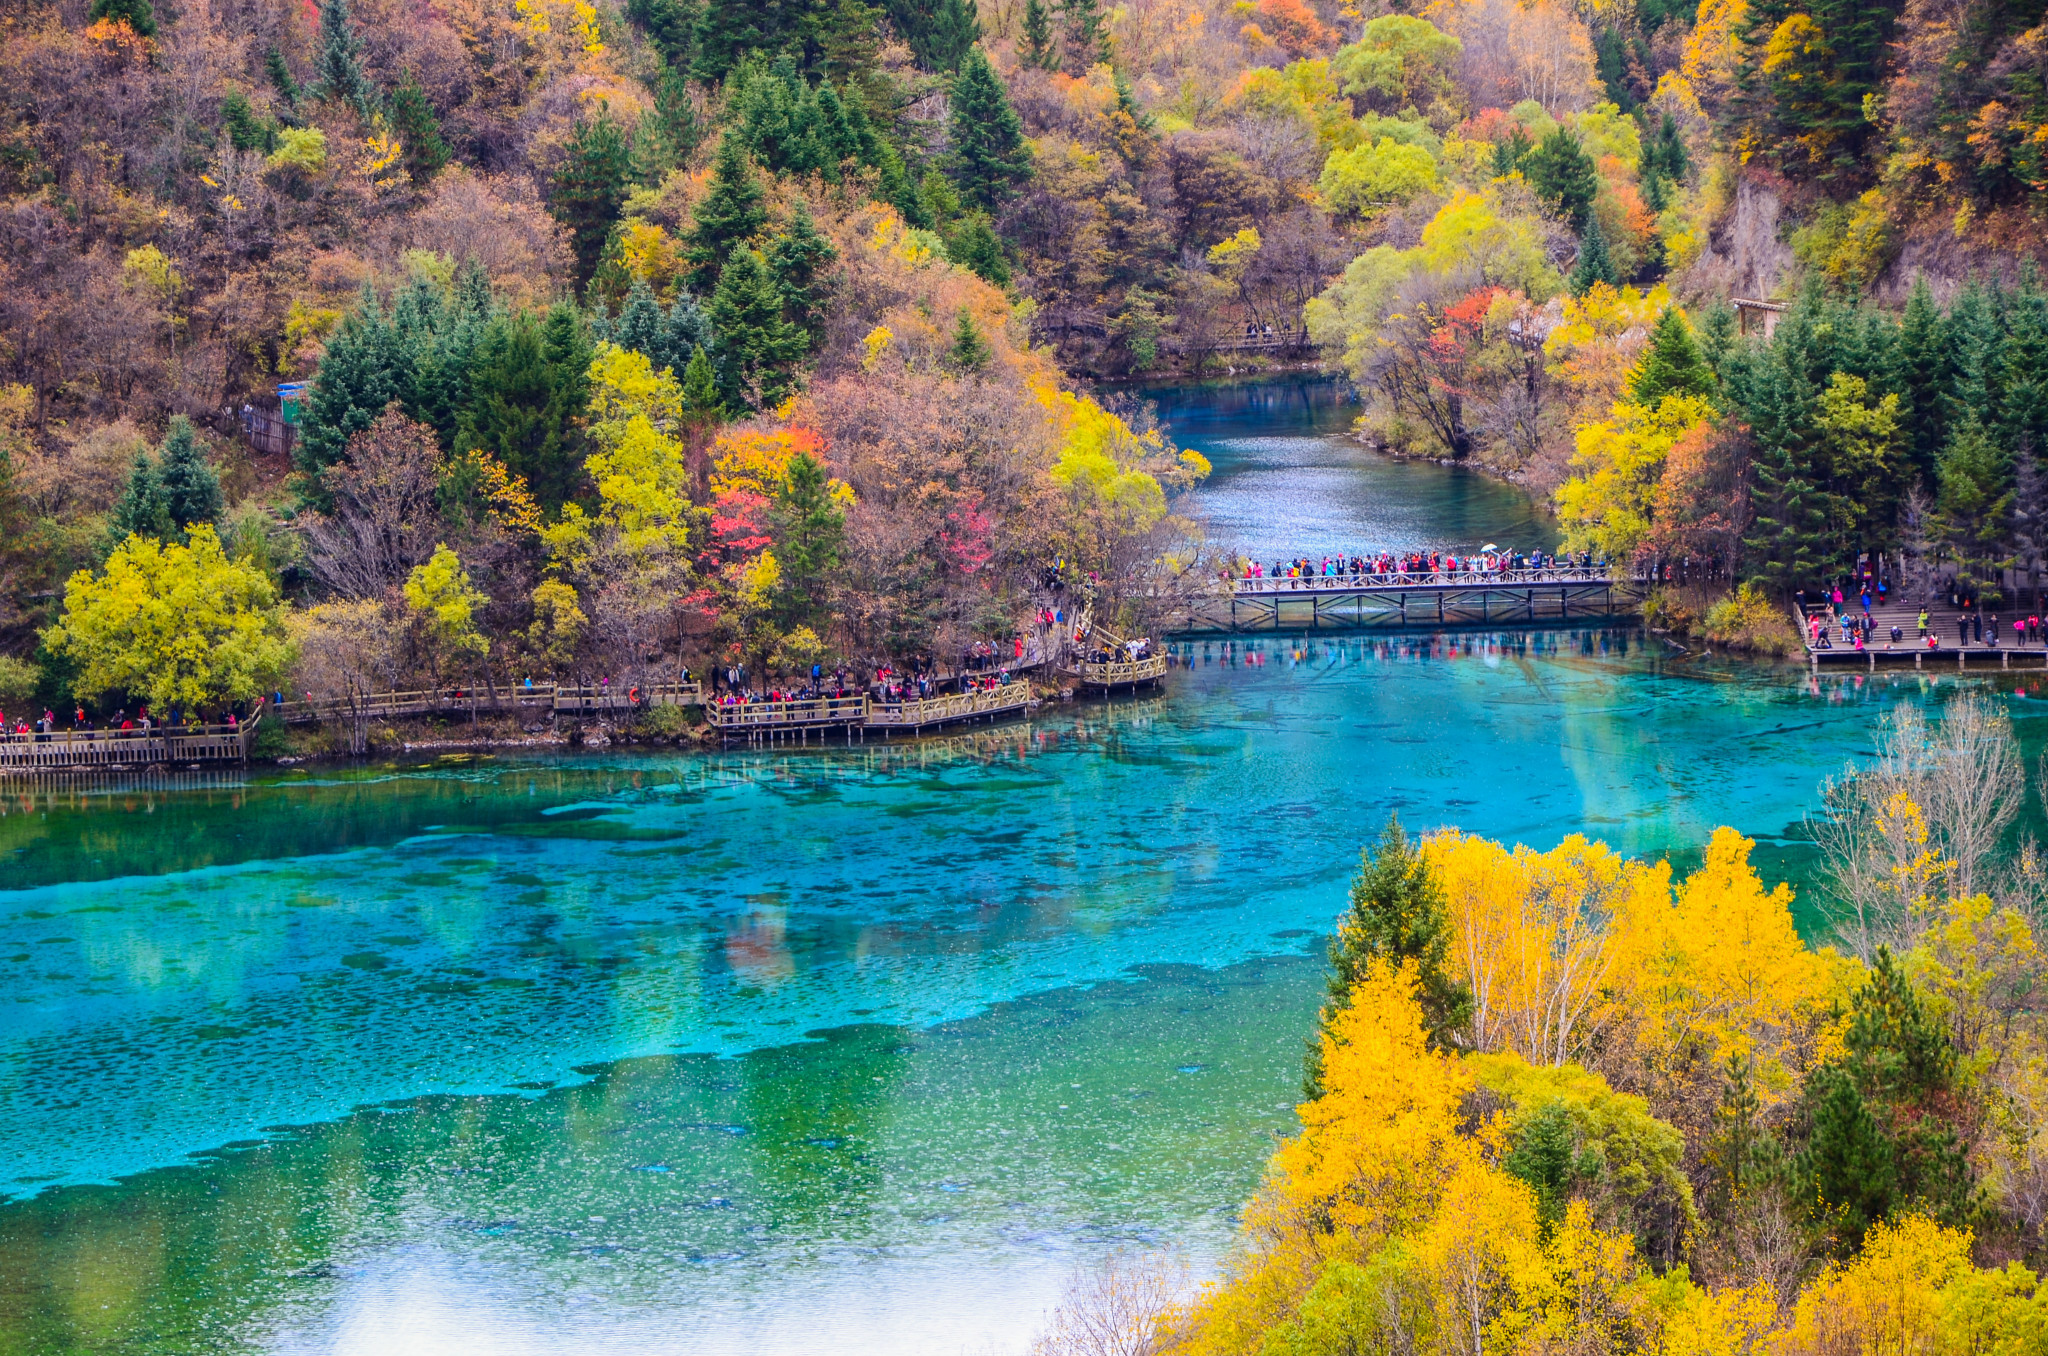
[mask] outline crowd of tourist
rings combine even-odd
[[[1439,551],[1380,552],[1361,555],[1341,554],[1276,561],[1270,565],[1254,560],[1241,561],[1239,579],[1285,578],[1296,579],[1387,576],[1404,583],[1436,583],[1465,582],[1470,576],[1534,572],[1548,576],[1605,569],[1607,562],[1590,552],[1555,554],[1540,552],[1523,553],[1490,546],[1468,555]]]
[[[1905,622],[1898,617],[1882,622],[1877,615],[1891,598],[1890,580],[1867,573],[1851,582],[1848,594],[1838,585],[1824,592],[1816,603],[1803,588],[1795,594],[1795,602],[1804,620],[1809,645],[1816,650],[1844,648],[1862,652],[1881,643],[1888,650],[1905,644]],[[1999,613],[1967,590],[1952,587],[1949,600],[1954,615],[1937,619],[1924,604],[1913,613],[1913,646],[1936,652],[1943,647],[1945,628],[1954,628],[1954,644],[1960,648],[1974,645],[1996,649],[2005,634]],[[2048,633],[2038,612],[2016,616],[2010,621],[2011,643],[2017,646],[2037,646],[2048,642]]]

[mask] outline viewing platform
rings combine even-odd
[[[1825,643],[1816,644],[1806,619],[1819,615],[1833,617],[1827,604],[1809,605],[1801,616],[1794,611],[1810,666],[1853,666],[1869,668],[1910,664],[1915,668],[1998,669],[2048,669],[2048,623],[2029,640],[2012,628],[2013,619],[2030,613],[2009,610],[1984,612],[1981,641],[1974,623],[1965,642],[1960,627],[1966,616],[1974,621],[1977,616],[1946,605],[1927,607],[1929,632],[1939,643],[1931,648],[1918,630],[1919,606],[1888,601],[1872,607],[1873,631],[1863,650],[1843,641],[1838,623],[1825,629]],[[1851,602],[1848,615],[1860,619],[1863,609]],[[1902,635],[1895,644],[1890,633],[1895,624]]]
[[[1595,565],[1513,570],[1490,569],[1341,574],[1323,576],[1239,578],[1221,582],[1213,593],[1196,598],[1180,615],[1168,619],[1168,634],[1179,636],[1252,632],[1586,620],[1634,615],[1653,581],[1630,571]]]
[[[1071,663],[1063,671],[1076,679],[1080,687],[1105,692],[1156,684],[1162,679],[1168,666],[1168,656],[1162,653],[1134,660],[1082,661]]]
[[[0,772],[36,772],[71,769],[109,769],[180,765],[193,766],[243,763],[262,716],[261,710],[244,723],[171,727],[167,728],[70,731],[0,735]]]

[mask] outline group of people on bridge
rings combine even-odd
[[[1489,547],[1467,556],[1441,551],[1380,552],[1363,555],[1340,554],[1275,561],[1269,569],[1263,562],[1249,561],[1243,563],[1241,579],[1281,578],[1302,579],[1308,578],[1396,576],[1406,581],[1449,582],[1458,576],[1514,572],[1605,568],[1605,560],[1597,560],[1592,552],[1559,555],[1540,552],[1524,553]]]
[[[154,721],[147,705],[142,705],[133,717],[123,708],[107,719],[104,728],[98,725],[81,704],[75,710],[70,732],[86,734],[102,734],[113,731],[133,733],[145,736],[153,729],[178,729],[182,722],[187,729],[196,725],[191,712],[173,711],[167,726]],[[0,711],[0,739],[47,741],[60,732],[59,719],[52,710],[46,709],[40,717],[32,720],[25,714],[16,716],[11,722],[4,711]],[[239,716],[231,709],[223,721],[230,732],[239,728]]]

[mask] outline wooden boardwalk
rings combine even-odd
[[[869,730],[882,734],[916,734],[926,729],[983,720],[993,721],[1022,714],[1035,702],[1029,683],[1016,683],[916,700],[883,702],[866,695],[713,704],[706,707],[707,723],[728,743],[810,742],[813,735],[821,742],[836,731],[849,742],[866,739]]]
[[[1548,569],[1435,571],[1349,574],[1295,578],[1249,578],[1229,580],[1170,620],[1167,633],[1177,636],[1269,631],[1390,628],[1409,626],[1486,625],[1515,622],[1578,621],[1635,614],[1653,581],[1604,567],[1562,566]]]
[[[1168,667],[1168,655],[1161,653],[1134,660],[1080,661],[1071,664],[1062,671],[1076,679],[1082,688],[1105,692],[1159,683]]]
[[[72,769],[121,769],[176,765],[198,766],[243,763],[263,713],[259,710],[249,721],[234,725],[179,726],[175,728],[75,731],[0,735],[0,773],[36,773]]]
[[[1974,624],[1965,641],[1960,625],[1966,614],[1945,605],[1928,607],[1929,632],[1939,644],[1930,648],[1918,627],[1919,606],[1889,601],[1872,607],[1873,631],[1869,643],[1861,650],[1842,640],[1839,624],[1827,628],[1826,643],[1816,645],[1805,619],[1816,615],[1833,616],[1827,604],[1808,605],[1803,616],[1795,615],[1810,666],[1854,666],[1870,668],[1911,664],[1916,668],[1999,669],[2048,669],[2048,645],[2037,631],[2035,640],[2025,641],[2011,628],[2014,617],[2028,615],[2017,611],[1983,612],[1982,641]],[[1849,616],[1861,618],[1861,606],[1849,605]],[[1895,644],[1890,633],[1894,624],[1902,632]]]
[[[526,711],[623,712],[664,705],[690,706],[703,704],[702,685],[694,681],[644,684],[584,685],[531,684],[502,688],[456,688],[384,692],[286,701],[278,709],[287,724],[437,714],[472,716],[484,712]]]

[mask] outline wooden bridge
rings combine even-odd
[[[485,712],[524,711],[621,712],[666,705],[702,705],[702,685],[696,682],[658,682],[645,684],[591,685],[528,684],[503,688],[451,688],[383,692],[285,701],[277,709],[287,724],[334,720],[366,720],[429,714],[474,715]]]
[[[994,720],[1023,713],[1035,702],[1029,684],[1021,682],[922,699],[887,702],[876,700],[866,694],[780,701],[718,702],[706,707],[707,723],[727,742],[769,743],[789,741],[808,742],[814,733],[821,741],[836,730],[850,742],[872,730],[883,734],[918,733],[924,729],[985,719]]]
[[[1170,619],[1167,631],[1176,636],[1245,632],[1487,624],[1583,620],[1630,615],[1638,611],[1651,582],[1628,571],[1597,565],[1519,569],[1471,569],[1232,579],[1191,602],[1182,613]]]
[[[263,717],[260,709],[249,721],[233,725],[190,725],[144,729],[80,730],[0,735],[0,773],[37,773],[65,769],[141,768],[156,765],[214,765],[246,762],[249,745]]]

